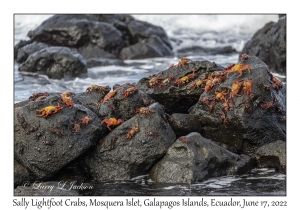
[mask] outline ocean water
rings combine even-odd
[[[92,84],[105,85],[112,86],[116,84],[122,84],[126,82],[134,83],[148,74],[153,74],[166,69],[173,63],[178,63],[183,54],[179,52],[184,50],[188,58],[197,61],[208,60],[224,66],[229,64],[238,62],[238,54],[243,48],[246,42],[251,39],[255,32],[262,27],[268,22],[278,20],[278,15],[132,15],[137,19],[151,23],[163,27],[171,40],[175,57],[161,58],[156,58],[137,60],[126,60],[124,66],[119,66],[115,65],[89,68],[86,77],[79,77],[72,79],[60,79],[62,80],[51,79],[44,75],[40,75],[32,73],[22,73],[18,72],[18,68],[19,64],[15,62],[14,67],[14,103],[20,102],[29,98],[33,92],[56,92],[71,91],[76,93],[83,92]],[[148,180],[146,175],[127,182],[116,182],[98,183],[96,190],[84,193],[88,195],[145,195],[162,196],[173,195],[177,196],[210,195],[214,196],[223,195],[248,195],[252,196],[263,195],[286,195],[286,176],[276,172],[272,169],[256,169],[244,175],[213,178],[201,183],[185,185],[155,184]],[[16,45],[21,40],[25,40],[29,39],[27,36],[28,31],[34,29],[52,15],[14,15],[15,31],[15,35],[14,40]],[[233,53],[223,54],[199,54],[192,51],[196,47],[200,47],[213,49],[226,46],[230,46],[237,51]]]

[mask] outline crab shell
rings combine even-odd
[[[110,127],[110,126],[114,125],[118,125],[122,123],[124,121],[120,119],[117,120],[116,118],[107,118],[103,120],[102,120],[100,124],[100,126],[104,125],[102,124],[105,123],[107,124],[107,128],[111,131],[112,131]]]
[[[130,139],[139,131],[139,127],[137,126],[135,126],[127,133],[126,138],[129,139]]]
[[[136,87],[133,87],[126,89],[124,93],[123,91],[123,94],[125,98],[129,96],[129,95],[135,93],[133,92],[138,92],[138,89],[134,88]]]
[[[71,109],[74,105],[74,104],[71,97],[63,97],[62,99],[62,103],[66,104],[66,105],[71,107]]]
[[[88,115],[84,117],[80,119],[80,120],[83,125],[87,125],[93,121],[93,119],[89,116]]]
[[[50,115],[54,114],[62,110],[64,108],[60,107],[59,103],[58,102],[58,106],[48,106],[44,108],[41,110],[36,110],[37,112],[41,112],[41,114],[39,115],[35,115],[37,116],[46,117]]]
[[[140,107],[142,108],[138,108],[135,113],[138,114],[151,115],[152,111],[153,113],[154,111],[150,109],[145,107]]]

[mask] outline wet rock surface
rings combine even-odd
[[[89,87],[88,87],[86,92],[82,93],[75,94],[73,98],[74,103],[81,104],[87,107],[93,111],[94,113],[98,114],[98,108],[99,110],[98,102],[102,100],[103,99],[105,95],[109,93],[111,88],[107,86],[105,86],[93,85]],[[97,87],[101,88],[98,91]],[[93,89],[94,86],[94,91]],[[89,89],[90,88],[92,89]]]
[[[260,147],[256,150],[256,157],[258,164],[259,167],[264,168],[274,168],[279,171],[283,173],[286,173],[286,142],[284,141],[278,140],[278,141],[267,144]]]
[[[194,132],[186,136],[179,138],[168,150],[164,158],[154,165],[149,175],[149,176],[154,182],[163,183],[191,183],[200,182],[210,178],[228,175],[232,175],[245,173],[255,167],[255,163],[254,159],[244,155],[239,156],[239,155],[232,153],[210,140],[203,137],[198,133]]]
[[[286,73],[286,17],[284,16],[279,19],[277,23],[271,22],[267,23],[263,28],[257,31],[254,35],[251,40],[246,43],[241,53],[242,54],[246,54],[256,56],[266,63],[271,71],[274,72],[285,75]]]
[[[87,68],[86,63],[82,56],[80,54],[73,51],[66,47],[50,47],[37,51],[29,56],[27,60],[19,66],[19,71],[30,72],[45,74],[50,78],[60,79],[66,76],[78,76],[82,74],[87,72]]]
[[[83,166],[88,173],[92,175],[93,179],[100,181],[107,180],[129,180],[134,177],[146,174],[150,171],[152,165],[165,154],[169,146],[173,143],[176,138],[175,134],[169,125],[165,120],[164,111],[158,103],[155,103],[148,107],[153,111],[149,115],[139,114],[119,125],[110,127],[114,130],[100,141],[96,148],[87,154],[83,161]],[[137,127],[137,130],[132,129]]]
[[[14,143],[14,155],[17,161],[27,168],[35,178],[44,180],[51,177],[67,164],[85,152],[90,148],[105,134],[105,130],[99,127],[100,120],[97,115],[88,108],[79,104],[75,104],[72,108],[63,104],[59,94],[54,94],[47,97],[43,100],[20,107],[14,114],[15,128],[14,134],[15,138]],[[83,124],[82,118],[88,116],[93,120]],[[45,117],[47,113],[53,113]],[[44,115],[42,116],[35,116],[37,115]]]
[[[170,125],[176,134],[177,137],[182,136],[184,136],[192,132],[200,132],[201,130],[201,125],[196,115],[184,114],[179,113],[175,113],[167,117],[170,124]]]
[[[30,179],[30,174],[28,170],[23,166],[15,160],[14,161],[14,185],[15,187],[19,185],[22,185],[24,181],[29,181]]]
[[[89,36],[89,28],[92,26],[90,22],[96,19],[89,15],[54,15],[46,20],[39,26],[35,29],[28,32],[28,36],[33,40],[39,42],[43,42],[53,46],[59,46],[78,47],[82,46],[89,41],[90,37]]]
[[[101,101],[99,99],[98,113],[101,118],[109,118],[113,117],[122,119],[124,121],[128,120],[136,114],[137,109],[142,107],[146,107],[155,102],[154,100],[145,93],[136,88],[135,85],[127,83],[129,84],[125,84],[118,86],[117,84],[114,88],[114,90]]]
[[[267,67],[258,57],[250,57],[228,69],[223,72],[224,79],[212,86],[211,90],[205,92],[201,95],[199,101],[188,112],[198,116],[202,126],[202,132],[203,136],[217,142],[227,145],[227,149],[233,152],[246,154],[253,157],[256,149],[260,146],[264,144],[279,140],[286,141],[286,135],[285,112],[286,110],[285,97],[282,91],[282,83],[270,73]],[[235,68],[244,67],[241,65],[248,65],[240,74]],[[213,78],[222,77],[218,72],[212,75]],[[250,68],[250,72],[246,69]]]
[[[18,51],[16,60],[20,63],[25,62],[27,60],[28,56],[38,51],[43,49],[44,48],[48,47],[50,46],[44,43],[34,42],[29,44],[28,44],[20,48]]]
[[[149,78],[142,78],[137,84],[138,88],[146,93],[155,100],[164,106],[165,110],[168,114],[177,113],[183,113],[187,114],[190,107],[194,105],[199,99],[199,97],[204,91],[204,86],[195,84],[195,82],[204,78],[205,73],[211,73],[215,71],[221,71],[223,68],[213,62],[205,61],[187,61],[182,65],[178,65],[171,67],[168,69],[160,72],[160,73]]]

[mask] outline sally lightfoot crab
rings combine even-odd
[[[86,92],[90,93],[92,91],[100,91],[103,95],[105,91],[107,89],[111,90],[110,89],[110,87],[108,86],[101,86],[94,84],[92,84],[90,88],[89,86],[86,90]]]
[[[133,126],[131,130],[126,134],[126,138],[129,139],[130,139],[139,131],[139,127],[137,126]]]
[[[124,97],[121,99],[124,99],[128,97],[130,95],[136,93],[134,92],[138,92],[138,89],[134,87],[132,87],[127,89],[122,93]]]
[[[179,88],[180,84],[186,85],[185,84],[189,83],[189,80],[195,77],[196,77],[195,71],[192,72],[194,73],[189,74],[178,79],[173,83],[176,85],[178,85]]]
[[[80,119],[79,119],[81,124],[83,125],[87,125],[93,121],[93,119],[88,115],[86,115],[86,116]]]
[[[228,79],[229,74],[232,73],[237,72],[240,74],[236,77],[238,78],[242,75],[243,71],[248,69],[249,74],[252,67],[250,65],[244,64],[238,64],[240,63],[233,65],[231,68],[224,71],[224,75],[225,73]]]
[[[41,117],[48,117],[48,116],[56,113],[62,110],[63,108],[63,106],[62,108],[58,102],[58,106],[48,106],[40,110],[36,110],[36,112],[41,112],[41,114],[39,115],[36,114],[36,116]]]
[[[102,126],[105,122],[107,126],[107,128],[111,131],[112,131],[110,127],[111,126],[115,126],[120,124],[123,123],[123,120],[119,119],[118,120],[115,118],[105,118],[105,119],[101,121],[100,126]]]
[[[151,113],[156,112],[146,107],[141,107],[137,109],[136,108],[135,114],[138,114],[151,115]]]

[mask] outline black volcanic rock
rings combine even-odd
[[[54,15],[46,20],[39,26],[35,29],[28,32],[28,36],[33,40],[39,42],[43,42],[53,46],[79,47],[89,42],[90,37],[89,36],[89,30],[92,25],[91,23],[96,19],[89,15]]]
[[[193,132],[183,138],[187,140],[184,142],[177,139],[172,146],[168,149],[167,153],[152,169],[148,177],[157,183],[191,183],[200,182],[210,178],[229,175],[234,175],[246,173],[255,167],[255,160],[245,155],[238,155],[230,152],[224,148],[219,146],[211,140],[204,138],[198,133]]]
[[[99,126],[100,120],[97,115],[88,108],[82,105],[75,103],[73,108],[69,107],[62,103],[61,99],[59,94],[49,94],[44,100],[28,103],[27,105],[20,107],[14,113],[15,128],[14,135],[14,155],[17,161],[26,168],[37,179],[45,180],[50,178],[61,169],[76,158],[83,154],[94,145],[100,138],[105,136],[106,132],[104,129]],[[63,109],[46,117],[35,116],[43,114],[42,109],[45,111],[44,116],[45,116],[47,110],[51,113],[49,106],[58,106],[58,103]],[[82,124],[80,119],[88,115],[92,118],[92,122],[86,125]],[[79,129],[75,129],[75,124],[79,125]],[[40,113],[36,110],[41,110]]]
[[[286,73],[286,16],[284,16],[279,19],[277,23],[271,22],[267,23],[263,28],[259,30],[253,35],[252,39],[245,44],[244,48],[240,54],[246,54],[256,56],[268,65],[268,68],[273,72],[285,75]]]
[[[211,139],[227,146],[231,151],[254,156],[256,149],[264,144],[279,140],[286,141],[286,125],[284,121],[286,109],[285,95],[281,88],[282,83],[274,83],[274,77],[269,71],[265,63],[256,57],[251,56],[241,64],[250,66],[250,74],[246,68],[238,78],[239,72],[225,73],[225,78],[219,84],[215,86],[209,91],[201,94],[200,99],[188,112],[198,116],[202,126],[202,132],[204,137]],[[223,99],[216,99],[217,93],[224,92]],[[247,95],[245,83],[249,85],[248,81],[252,84]],[[239,82],[240,88],[235,87]],[[235,96],[234,89],[238,91]]]
[[[66,47],[49,47],[38,51],[30,55],[26,61],[19,66],[19,71],[30,72],[34,72],[38,73],[45,74],[51,78],[61,79],[65,76],[78,76],[82,74],[87,72],[87,68],[86,63],[82,56],[80,54],[73,51]]]
[[[279,171],[286,174],[286,143],[285,141],[277,140],[279,141],[272,142],[268,144],[262,146],[256,150],[256,154],[255,154],[258,164],[259,167],[264,168],[274,168]]]
[[[100,141],[96,148],[89,152],[84,159],[82,164],[86,171],[88,173],[92,175],[93,179],[100,181],[117,180],[129,180],[134,177],[147,174],[150,170],[153,164],[165,154],[169,146],[173,143],[176,138],[175,134],[169,124],[165,121],[164,112],[159,104],[155,103],[148,107],[153,111],[150,115],[139,114],[133,117],[121,124],[112,128],[113,130],[105,137]],[[128,135],[129,132],[134,126],[138,126],[138,130],[130,139]],[[106,127],[105,122],[102,127]]]

